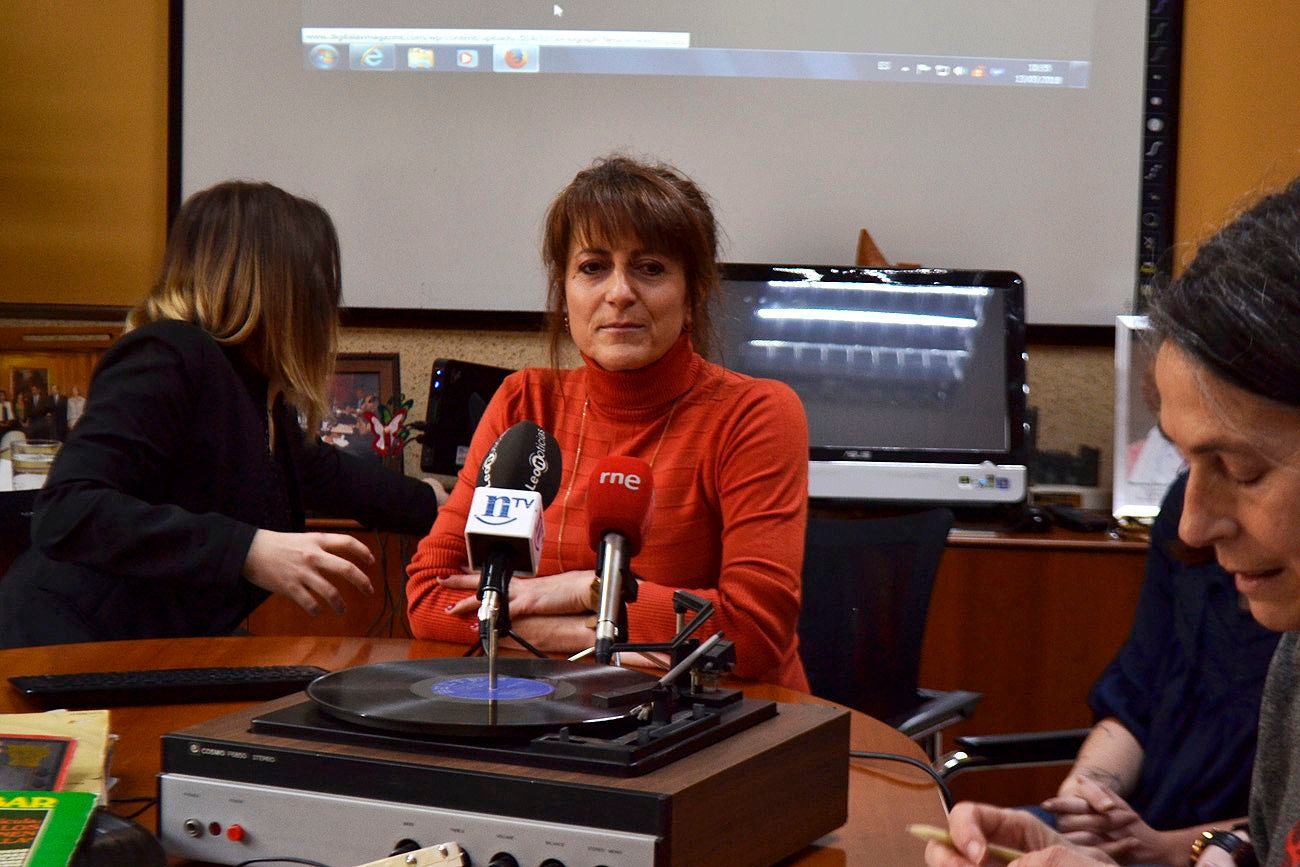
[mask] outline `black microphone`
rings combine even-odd
[[[653,504],[653,481],[651,466],[639,458],[609,455],[597,464],[590,479],[587,502],[589,543],[596,552],[600,592],[596,630],[595,657],[600,664],[609,664],[612,654],[611,647],[617,635],[617,625],[623,618],[625,596],[635,600],[635,583],[624,589],[625,573],[630,572],[630,559],[640,551],[644,534],[648,526]]]
[[[542,514],[558,492],[562,468],[559,446],[551,435],[532,422],[525,420],[512,426],[499,436],[485,457],[480,468],[465,528],[465,536],[470,567],[481,571],[477,596],[482,602],[479,613],[481,636],[493,638],[509,632],[508,585],[513,574],[534,575],[538,566],[544,534]]]

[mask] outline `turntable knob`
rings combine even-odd
[[[488,863],[488,867],[519,867],[519,863],[512,855],[502,852],[494,855]]]

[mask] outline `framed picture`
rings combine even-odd
[[[378,433],[368,415],[388,421],[383,407],[389,407],[400,392],[399,354],[395,353],[360,354],[342,353],[337,357],[334,375],[329,390],[330,408],[321,423],[320,436],[327,444],[369,460],[384,462],[397,471],[401,471],[402,461],[400,449],[384,456],[376,447]]]
[[[94,368],[101,355],[121,332],[119,324],[102,326],[42,327],[0,327],[0,441],[7,434],[33,440],[64,440],[71,429],[75,427],[84,408]]]

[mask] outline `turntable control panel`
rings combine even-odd
[[[399,850],[425,847],[444,841],[454,841],[465,851],[465,863],[481,867],[650,867],[656,863],[657,838],[646,835],[460,811],[165,773],[159,779],[160,802],[159,833],[169,855],[221,864],[238,864],[252,859],[304,858],[335,865],[365,865]]]

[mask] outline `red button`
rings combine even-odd
[[[242,841],[245,836],[245,832],[241,825],[237,824],[232,824],[227,828],[226,835],[231,841],[238,842]]]

